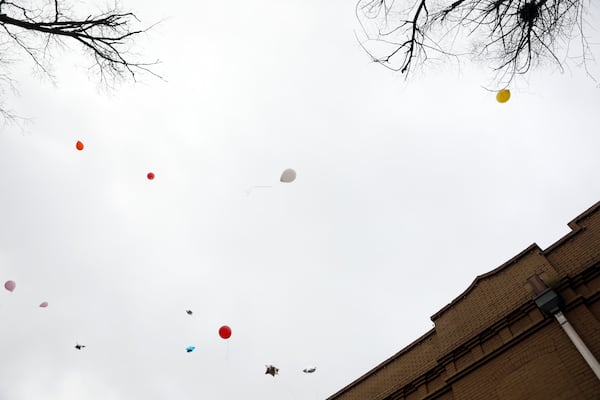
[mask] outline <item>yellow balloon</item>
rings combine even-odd
[[[507,102],[510,98],[511,94],[509,89],[503,89],[499,91],[498,91],[496,95],[496,99],[499,103],[503,103]]]

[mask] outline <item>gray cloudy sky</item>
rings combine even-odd
[[[0,131],[0,280],[15,279],[17,290],[0,292],[0,400],[238,399],[320,399],[332,394],[431,328],[430,316],[463,291],[476,276],[493,269],[534,242],[545,248],[568,231],[566,223],[600,199],[600,88],[575,66],[562,75],[549,66],[512,85],[513,99],[501,106],[483,86],[489,84],[489,72],[480,64],[435,65],[409,81],[371,62],[354,39],[355,22],[353,1],[280,1],[170,2],[167,9],[162,3],[128,0],[126,4],[146,23],[168,18],[147,35],[144,54],[163,60],[160,70],[169,82],[145,78],[140,84],[124,84],[110,94],[101,93],[87,75],[85,59],[62,54],[56,64],[57,87],[32,75],[29,64],[17,64],[13,70],[21,80],[20,95],[9,102],[15,110],[32,118],[23,132],[11,126]],[[297,181],[288,185],[278,183],[280,172],[289,167],[297,169]],[[232,327],[233,337],[226,343],[216,333],[223,323]],[[264,364],[273,363],[281,369],[278,377],[264,375]],[[89,346],[80,353],[72,348],[77,341]],[[302,368],[317,365],[317,373],[305,375]],[[86,143],[84,152],[74,150],[77,139]],[[150,170],[157,175],[152,182],[144,177]],[[196,352],[185,354],[187,345],[196,345]],[[589,31],[592,41],[599,42],[598,32]],[[50,305],[46,310],[36,306],[46,299]],[[273,186],[249,191],[254,184]],[[598,63],[591,69],[600,77]]]

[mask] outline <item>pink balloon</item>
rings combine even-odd
[[[48,306],[48,302],[45,301],[43,302],[39,305],[39,307],[44,308],[46,308]]]
[[[8,281],[6,281],[4,285],[5,289],[11,292],[13,292],[16,287],[16,283],[14,281],[10,280]]]

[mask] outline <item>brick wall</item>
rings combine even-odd
[[[600,383],[554,318],[543,314],[533,302],[535,295],[527,280],[536,273],[546,283],[554,288],[565,301],[564,313],[596,358],[600,360],[600,201],[570,223],[571,232],[544,251],[534,244],[498,268],[477,277],[469,288],[432,317],[435,328],[357,380],[333,395],[328,400],[464,400],[574,399],[591,400],[600,399]]]

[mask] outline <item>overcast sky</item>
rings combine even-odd
[[[544,248],[568,232],[567,223],[600,199],[600,88],[575,65],[562,74],[549,65],[511,86],[512,98],[507,104],[496,103],[494,94],[482,88],[490,83],[490,71],[482,63],[437,64],[415,75],[410,81],[371,62],[356,40],[353,1],[189,1],[153,2],[129,0],[123,3],[148,24],[165,19],[144,37],[144,54],[162,59],[159,69],[168,82],[146,77],[139,84],[126,83],[105,94],[86,73],[87,60],[65,53],[56,58],[57,86],[32,74],[28,63],[14,65],[20,92],[9,104],[32,121],[22,129],[11,125],[0,130],[0,281],[16,280],[17,290],[0,294],[0,400],[251,399],[324,399],[431,329],[430,316],[462,292],[477,276],[495,268],[534,242]],[[286,167],[298,171],[295,183],[281,184],[278,177]],[[220,325],[230,325],[234,335],[226,341],[217,336]],[[276,378],[263,374],[269,362],[281,369]],[[597,57],[600,34],[589,31]],[[308,366],[318,367],[314,375],[301,373]],[[85,144],[84,152],[74,149],[77,139]],[[83,351],[73,349],[77,342],[87,345]],[[600,77],[598,63],[590,68]]]

